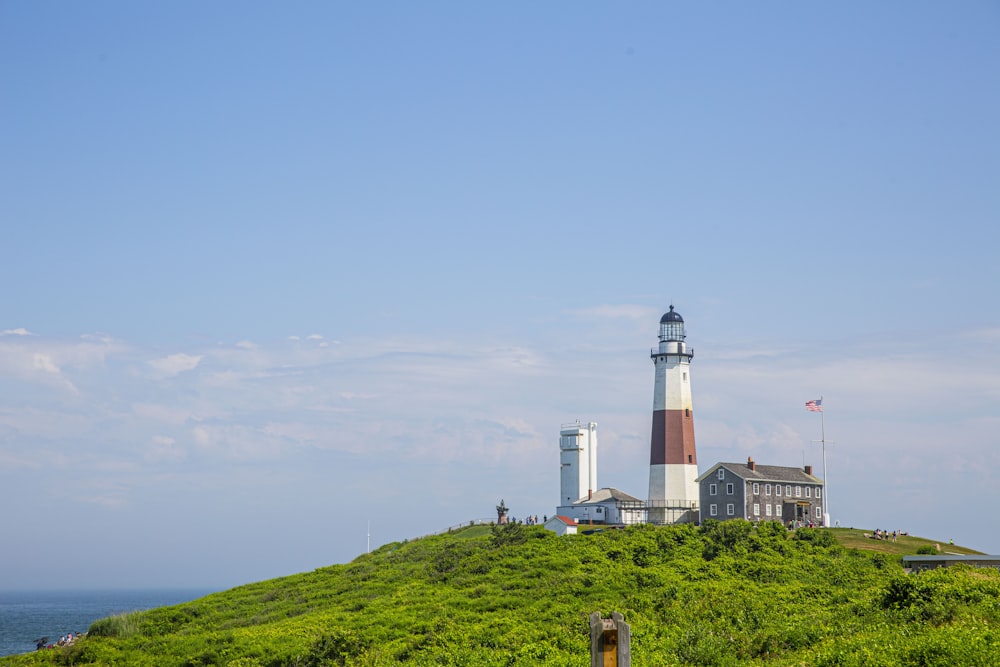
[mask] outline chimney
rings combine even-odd
[[[747,466],[751,471],[755,471],[756,465],[752,458],[753,457],[748,457]]]
[[[812,475],[812,466],[810,465],[806,465],[805,467],[804,465],[804,470],[807,475]]]

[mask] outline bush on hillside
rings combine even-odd
[[[523,525],[519,523],[507,523],[502,525],[494,524],[491,529],[491,536],[492,544],[497,547],[522,544],[527,541],[528,537]]]
[[[795,539],[809,542],[816,546],[823,547],[830,547],[838,544],[834,534],[828,530],[817,528],[799,528],[794,533],[793,537]]]

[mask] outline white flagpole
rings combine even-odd
[[[827,473],[825,441],[825,411],[821,410],[821,436],[822,446],[824,485],[823,505],[824,527],[830,527],[830,519],[828,499],[829,490]],[[820,403],[822,408],[822,397],[821,395]]]

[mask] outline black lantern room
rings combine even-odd
[[[674,306],[670,305],[669,312],[665,313],[660,320],[659,339],[661,342],[668,341],[675,341],[679,342],[684,341],[685,337],[684,326],[684,321],[681,315],[674,311]]]

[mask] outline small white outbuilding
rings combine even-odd
[[[557,515],[548,519],[544,524],[545,529],[553,531],[560,536],[568,534],[576,534],[578,525],[577,521],[569,517]]]

